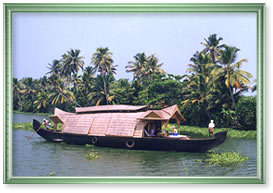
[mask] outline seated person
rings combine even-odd
[[[46,127],[47,129],[52,128],[52,126],[48,120],[44,119],[43,122],[43,123]]]
[[[172,128],[173,129],[173,133],[171,133],[168,135],[178,136],[178,131],[174,125]]]
[[[149,136],[156,136],[156,132],[152,127],[151,131],[151,135]]]

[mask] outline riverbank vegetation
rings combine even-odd
[[[250,88],[252,75],[248,72],[242,70],[242,65],[247,65],[247,59],[241,59],[237,58],[239,49],[233,46],[222,44],[223,38],[219,37],[214,33],[200,43],[205,47],[197,52],[190,58],[186,74],[180,75],[173,75],[163,70],[164,65],[169,65],[161,63],[158,57],[153,54],[148,56],[143,52],[136,53],[128,63],[125,69],[127,73],[132,73],[134,79],[130,80],[124,78],[116,79],[115,77],[117,65],[114,63],[113,54],[108,47],[103,47],[97,48],[95,53],[90,54],[90,65],[85,65],[79,49],[71,49],[65,53],[59,58],[52,61],[48,66],[48,70],[42,78],[38,79],[34,79],[30,77],[26,77],[19,80],[13,77],[13,109],[22,112],[47,113],[52,113],[55,107],[68,111],[73,112],[75,107],[82,107],[95,105],[118,104],[141,105],[147,105],[151,109],[158,109],[177,104],[184,117],[187,119],[186,124],[190,126],[206,127],[210,119],[214,120],[218,127],[237,128],[247,130],[256,130],[256,96],[244,96],[243,93],[253,90],[254,92],[256,87]]]
[[[32,122],[21,122],[17,123],[13,123],[13,129],[19,129],[29,131],[35,131],[33,129]]]
[[[51,113],[40,113],[34,112],[36,113],[32,112],[24,112],[16,110],[13,110],[13,113],[21,114],[28,115],[33,115],[34,114],[40,116],[49,116],[54,114]]]
[[[257,134],[256,130],[241,130],[229,128],[215,128],[214,130],[214,134],[215,133],[228,130],[228,134],[227,137],[230,138],[234,138],[241,139],[239,138],[248,139],[256,139]],[[193,138],[202,137],[207,138],[205,137],[209,137],[208,128],[206,127],[187,126],[184,126],[182,125],[179,130],[179,134],[185,135],[189,136]],[[174,132],[173,131],[172,126],[173,128],[173,124],[168,124],[168,126],[167,127],[163,126],[163,131],[167,131],[170,133]]]
[[[215,128],[215,133],[218,132],[226,130],[228,131],[228,138],[252,139],[256,139],[256,136],[257,134],[255,130],[239,130],[228,128]],[[187,135],[193,138],[198,137],[209,137],[208,133],[208,129],[204,127],[188,126],[184,126],[182,125],[179,130],[179,133],[185,135]],[[23,122],[21,123],[13,123],[13,129],[20,129],[29,131],[33,131],[32,122]],[[166,127],[163,126],[163,128],[162,132],[168,130],[170,134],[172,132],[173,132],[172,126],[174,125],[172,124],[170,124]],[[57,130],[61,130],[61,124],[58,124],[57,126]],[[51,124],[53,125],[52,121]],[[49,128],[52,129],[54,128]]]
[[[21,122],[17,123],[13,123],[13,129],[20,129],[28,131],[34,131],[33,128],[32,122]],[[57,129],[59,132],[62,128],[62,125],[60,124],[57,125]],[[47,129],[53,130],[53,127],[50,127]],[[51,124],[52,126],[54,125],[52,121]]]
[[[207,154],[208,158],[203,161],[207,164],[214,165],[220,165],[222,166],[231,165],[243,162],[249,159],[249,158],[245,156],[235,152],[225,152],[221,153],[209,153]]]

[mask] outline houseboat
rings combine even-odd
[[[163,125],[167,126],[170,121],[175,121],[179,129],[181,124],[186,121],[176,105],[171,106],[160,110],[148,110],[148,106],[116,105],[103,105],[101,106],[96,106],[75,108],[75,113],[66,112],[56,108],[54,111],[54,115],[49,117],[54,123],[53,128],[46,128],[45,125],[34,119],[33,122],[33,127],[36,133],[46,140],[54,142],[63,142],[82,145],[87,144],[92,144],[96,146],[144,150],[172,151],[187,152],[205,152],[222,144],[226,139],[227,135],[227,131],[216,133],[213,137],[207,138],[191,138],[191,137],[174,133],[167,134],[162,132],[162,127]],[[61,124],[61,130],[57,130],[57,124]]]

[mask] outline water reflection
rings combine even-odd
[[[191,153],[150,151],[128,150],[90,146],[80,146],[61,143],[46,142],[36,134],[30,141],[25,140],[32,133],[20,130],[15,130],[13,137],[13,172],[14,176],[45,176],[53,172],[58,176],[256,176],[256,157],[255,148],[256,144],[254,140],[232,140],[228,139],[224,145],[217,148],[213,151],[219,152],[226,151],[247,152],[247,155],[250,159],[244,163],[228,167],[208,165],[195,160],[203,160],[207,157],[205,153]],[[89,160],[84,157],[88,152],[97,152],[99,158],[95,160]],[[238,146],[232,146],[235,142]],[[246,148],[249,150],[244,150]]]

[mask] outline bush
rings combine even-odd
[[[196,103],[194,104],[189,104],[185,105],[181,108],[181,112],[184,117],[185,117],[186,121],[186,125],[194,126],[205,127],[208,125],[210,119],[209,118],[204,109],[200,104]]]
[[[243,96],[239,99],[237,106],[238,123],[239,122],[241,126],[240,128],[242,129],[249,130],[256,130],[256,97],[250,96],[247,97]]]

